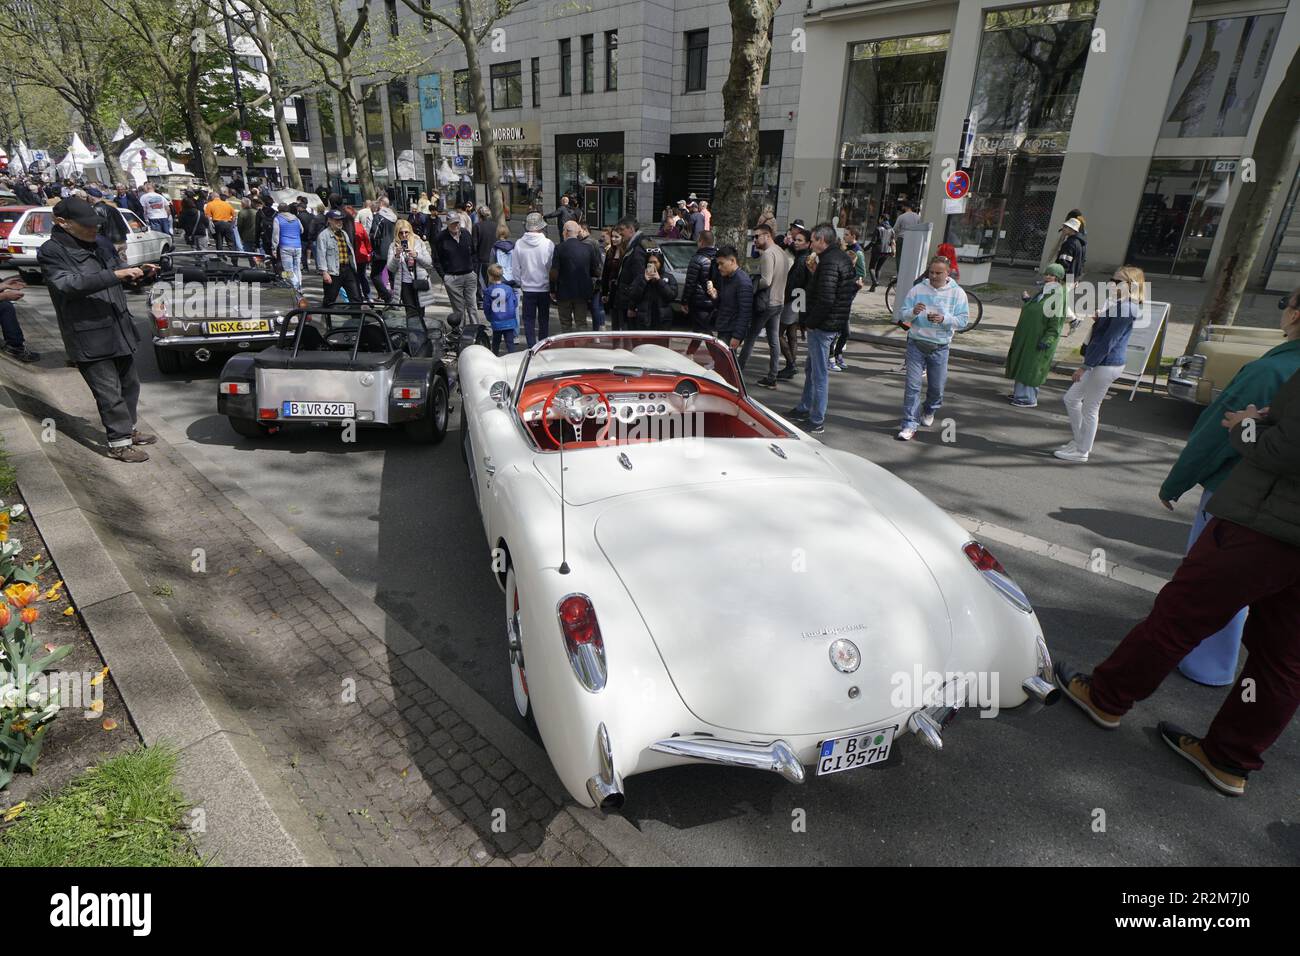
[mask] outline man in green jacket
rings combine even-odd
[[[1064,279],[1065,271],[1061,265],[1054,263],[1044,268],[1042,289],[1037,295],[1027,300],[1020,314],[1008,354],[1005,376],[1015,381],[1010,398],[1011,404],[1017,407],[1032,408],[1037,406],[1038,391],[1050,372],[1065,315]]]
[[[1300,501],[1300,376],[1297,372],[1278,391],[1267,410],[1252,406],[1226,413],[1221,424],[1229,430],[1231,446],[1241,458],[1206,506],[1212,518],[1169,582],[1157,596],[1152,611],[1090,675],[1073,671],[1063,662],[1057,663],[1057,680],[1064,693],[1099,726],[1115,730],[1134,703],[1149,697],[1188,651],[1223,627],[1244,604],[1249,610],[1243,641],[1249,653],[1238,687],[1231,690],[1203,739],[1164,721],[1157,730],[1168,746],[1198,769],[1212,786],[1228,795],[1243,795],[1249,772],[1263,767],[1262,754],[1289,725],[1300,703]]]
[[[1189,436],[1188,442],[1158,492],[1161,503],[1171,511],[1179,497],[1198,484],[1204,489],[1196,509],[1188,543],[1190,549],[1210,519],[1206,504],[1240,459],[1221,423],[1227,411],[1251,406],[1267,407],[1280,387],[1300,369],[1300,289],[1284,299],[1281,326],[1285,341],[1254,361],[1242,367],[1218,397],[1204,410]],[[1246,613],[1244,606],[1224,628],[1201,643],[1178,664],[1180,672],[1193,681],[1210,686],[1228,686],[1235,676]]]

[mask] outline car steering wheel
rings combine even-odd
[[[549,413],[554,402],[559,393],[567,388],[574,388],[581,394],[593,394],[604,404],[606,411],[605,422],[609,422],[613,415],[612,409],[608,397],[598,388],[586,382],[559,382],[550,392],[543,405],[541,414],[543,429],[553,448],[560,448],[560,442],[551,431]]]

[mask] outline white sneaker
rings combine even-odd
[[[1073,440],[1059,446],[1055,450],[1065,451],[1070,450],[1075,450],[1076,446]]]
[[[933,413],[924,413],[920,420],[921,427],[929,427],[933,425],[934,419]]]
[[[1089,458],[1088,454],[1081,452],[1076,448],[1072,447],[1055,450],[1054,456],[1062,460],[1078,463],[1083,463],[1087,462]]]
[[[916,432],[915,428],[908,427],[900,430],[896,436],[898,440],[909,441],[913,439]]]

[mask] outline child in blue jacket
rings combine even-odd
[[[487,270],[489,284],[483,295],[483,310],[493,330],[491,347],[494,354],[499,354],[498,348],[504,338],[507,354],[513,351],[515,335],[518,329],[517,311],[518,294],[512,286],[503,281],[504,272],[500,264],[492,263]]]

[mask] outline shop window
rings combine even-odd
[[[581,89],[583,94],[591,94],[594,89],[594,35],[589,34],[581,36]]]
[[[491,95],[492,109],[513,109],[522,107],[522,94],[521,61],[513,61],[508,63],[494,64],[490,67]]]
[[[467,114],[473,111],[468,69],[455,71],[453,78],[453,89],[454,109],[456,114],[461,115]]]
[[[1128,261],[1143,268],[1149,275],[1203,277],[1214,240],[1220,227],[1237,163],[1236,159],[1159,159],[1151,163],[1128,250]]]
[[[850,141],[863,141],[879,134],[932,133],[935,126],[949,40],[948,33],[855,44],[851,49],[844,119],[844,139]]]
[[[708,29],[703,30],[690,31],[685,34],[686,73],[685,92],[705,91],[707,83]]]
[[[979,133],[1032,133],[1070,130],[1092,38],[1098,0],[1077,0],[1069,3],[1045,4],[986,12],[972,107],[979,114]]]
[[[1161,136],[1173,137],[1246,136],[1282,22],[1283,14],[1228,18],[1188,23],[1179,65],[1174,77]]]
[[[605,32],[605,91],[617,90],[618,86],[618,32],[614,30]]]
[[[566,38],[559,41],[560,92],[561,96],[571,96],[571,69],[572,65],[571,40]]]

